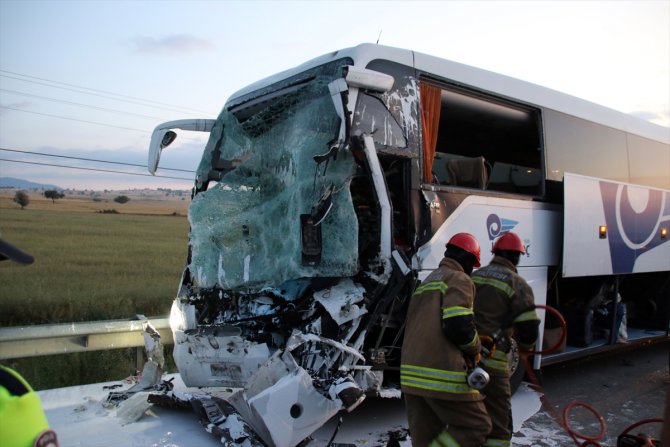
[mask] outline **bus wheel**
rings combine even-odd
[[[508,363],[510,367],[510,380],[511,394],[514,394],[520,385],[523,380],[524,376],[524,368],[520,358],[519,350],[518,345],[514,338],[510,338],[511,346],[507,356]]]

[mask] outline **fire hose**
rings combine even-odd
[[[579,402],[573,402],[565,407],[563,413],[563,426],[578,447],[585,447],[589,446],[598,447],[604,447],[598,442],[605,436],[606,428],[605,423],[601,415],[591,406],[587,404]],[[656,447],[660,446],[659,441],[648,435],[641,433],[635,435],[629,434],[633,429],[645,424],[656,423],[663,423],[663,419],[653,418],[641,420],[627,427],[617,438],[617,447]],[[569,414],[572,409],[577,407],[581,407],[586,409],[592,413],[597,419],[599,423],[600,429],[597,435],[586,435],[575,430],[571,425],[569,421]]]
[[[545,408],[561,427],[565,429],[578,447],[605,447],[598,442],[605,436],[606,426],[602,416],[590,405],[580,402],[572,402],[564,408],[562,418],[557,417],[552,406],[548,404],[545,394],[542,393],[541,401]],[[640,420],[626,428],[617,438],[616,447],[660,447],[660,442],[649,435],[643,434],[634,435],[630,434],[632,430],[640,426],[652,423],[663,423],[664,419],[653,418]],[[537,389],[541,391],[541,387],[527,359],[528,355],[542,355],[554,352],[561,346],[567,335],[567,326],[565,320],[559,311],[549,305],[535,305],[535,308],[542,308],[558,317],[562,330],[561,336],[555,345],[540,351],[531,350],[526,352],[520,352],[522,361],[526,370],[526,374]],[[596,417],[600,428],[596,435],[587,435],[580,433],[572,427],[569,421],[570,410],[578,407],[586,409]]]

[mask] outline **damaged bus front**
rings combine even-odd
[[[231,97],[217,120],[186,120],[159,125],[152,137],[150,171],[155,172],[161,152],[176,137],[171,128],[211,132],[197,171],[194,192],[188,215],[190,226],[187,266],[169,317],[175,340],[174,359],[185,384],[195,387],[231,387],[241,389],[228,400],[267,445],[295,446],[342,409],[352,411],[367,395],[380,393],[384,368],[399,361],[400,327],[404,317],[405,300],[415,287],[416,277],[394,244],[391,200],[384,173],[375,146],[382,146],[404,163],[412,158],[406,136],[417,132],[416,91],[411,80],[399,87],[390,75],[355,67],[351,58],[330,58],[249,88]]]
[[[510,230],[521,236],[526,250],[517,269],[533,290],[536,305],[566,306],[567,313],[585,317],[569,319],[562,334],[590,333],[588,306],[620,295],[632,311],[628,320],[629,343],[667,338],[669,314],[667,214],[670,182],[668,134],[665,128],[536,85],[416,52],[366,44],[333,52],[252,85],[232,95],[216,120],[181,120],[158,125],[152,136],[148,170],[155,173],[162,149],[174,141],[176,128],[211,134],[198,168],[189,213],[190,229],[187,264],[171,314],[175,361],[185,384],[195,387],[228,387],[240,389],[226,400],[267,446],[296,446],[341,410],[353,410],[366,395],[382,394],[397,383],[405,310],[418,281],[437,268],[449,237],[460,232],[471,232],[482,245],[482,266],[494,257],[484,246]],[[533,360],[534,369],[563,355],[541,356],[544,334],[556,336],[555,326],[545,328],[543,317]],[[512,336],[507,354],[513,388],[524,377]],[[619,348],[616,335],[601,344],[579,343],[575,356]],[[610,317],[606,333],[615,334],[616,318]],[[634,323],[646,332],[633,340]],[[620,269],[621,252],[627,263]]]

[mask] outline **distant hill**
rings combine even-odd
[[[25,180],[7,177],[0,177],[0,188],[6,188],[29,189],[46,189],[61,190],[65,189],[55,185],[49,184],[45,184],[37,183]]]

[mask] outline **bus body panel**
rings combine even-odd
[[[537,305],[547,305],[548,269],[547,267],[538,266],[536,267],[519,267],[518,272],[527,282],[533,291],[535,303]],[[540,318],[539,335],[535,347],[538,352],[542,350],[544,339],[544,332],[546,317],[544,309],[538,309],[536,312]],[[542,355],[535,355],[533,358],[533,369],[539,369],[542,361]],[[521,364],[516,367],[522,367]]]
[[[565,197],[563,245],[563,276],[568,277],[670,271],[670,238],[661,231],[670,231],[670,191],[632,185],[627,183],[607,181],[601,179],[571,174],[566,174],[564,179]],[[599,229],[605,225],[602,235]]]
[[[351,57],[356,65],[365,68],[371,61],[380,59],[392,61],[449,79],[461,84],[523,102],[551,109],[584,119],[670,144],[670,133],[668,129],[597,104],[544,87],[497,73],[414,51],[373,44],[361,44],[354,47],[338,50],[308,61],[301,65],[261,80],[236,92],[230,98],[229,102],[248,93],[316,66],[344,57]]]
[[[455,234],[461,232],[468,232],[474,235],[481,244],[481,265],[487,264],[492,258],[491,250],[493,242],[497,237],[509,231],[514,231],[521,235],[527,252],[520,260],[520,267],[557,265],[560,257],[560,247],[554,242],[560,238],[561,230],[561,213],[557,208],[547,204],[525,200],[517,200],[475,195],[467,197],[447,219],[428,242],[418,249],[415,261],[416,267],[422,270],[431,270],[437,268],[444,253],[447,241]],[[440,208],[439,199],[428,192],[424,191],[431,208]]]

